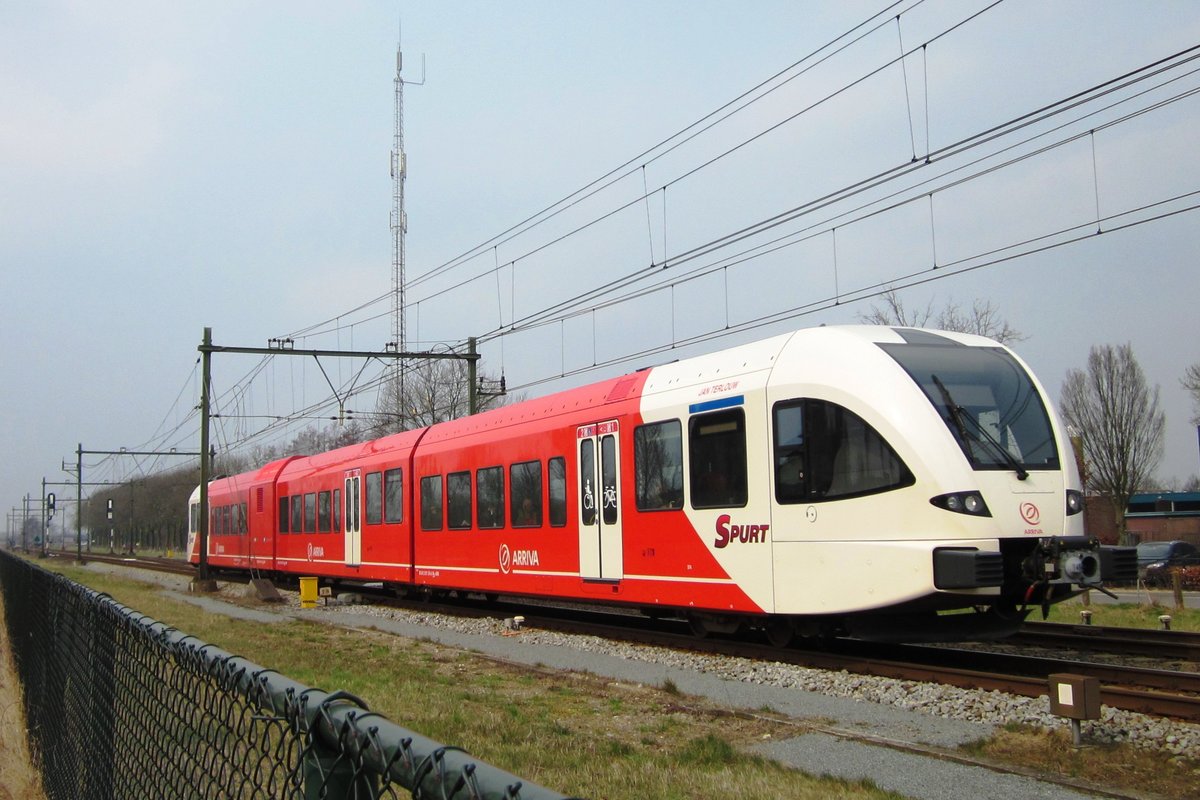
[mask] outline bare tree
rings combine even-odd
[[[468,415],[470,411],[471,391],[476,391],[477,410],[481,411],[513,401],[513,397],[492,391],[481,391],[479,386],[469,386],[467,361],[452,359],[427,359],[410,362],[404,378],[403,401],[399,400],[400,388],[398,380],[390,380],[382,387],[377,408],[380,414],[380,420],[368,430],[372,436],[380,436],[402,430],[422,427]],[[481,376],[480,383],[489,386],[497,382],[487,376]],[[405,409],[402,417],[395,409]]]
[[[1182,386],[1190,393],[1193,402],[1194,414],[1191,420],[1193,424],[1200,425],[1200,361],[1188,367],[1184,377],[1181,381]]]
[[[891,326],[912,327],[927,327],[934,316],[932,302],[928,303],[924,309],[915,310],[906,308],[897,290],[890,288],[882,296],[883,307],[872,304],[869,313],[858,314],[859,321],[865,323]]]
[[[1086,467],[1087,487],[1109,498],[1121,543],[1127,544],[1125,512],[1130,496],[1147,484],[1162,455],[1165,424],[1165,415],[1159,406],[1159,387],[1151,390],[1129,344],[1118,347],[1108,345],[1091,347],[1087,371],[1069,370],[1063,385],[1061,405],[1064,418],[1081,436]]]
[[[969,310],[963,308],[952,298],[939,313],[934,313],[932,301],[922,309],[906,308],[895,289],[890,289],[882,295],[883,307],[872,305],[868,313],[858,315],[858,319],[863,323],[912,327],[934,327],[944,330],[981,335],[995,340],[1003,344],[1011,344],[1027,338],[1000,316],[999,311],[991,301],[977,298]]]

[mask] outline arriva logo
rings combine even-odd
[[[498,555],[499,566],[502,572],[506,574],[510,573],[514,567],[533,567],[541,565],[537,549],[523,549],[511,550],[507,544],[501,544]]]
[[[714,547],[721,549],[733,542],[738,542],[743,544],[752,543],[766,543],[768,536],[769,524],[731,524],[731,515],[723,514],[716,519],[716,530],[717,538],[714,542]]]

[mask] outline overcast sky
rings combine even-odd
[[[0,317],[0,495],[7,511],[47,481],[63,481],[76,449],[196,447],[195,427],[178,427],[198,400],[196,348],[207,325],[220,345],[253,346],[344,314],[390,290],[393,88],[399,17],[408,79],[405,95],[409,277],[425,274],[614,169],[884,9],[887,3],[781,2],[56,2],[0,5],[0,251],[4,312]],[[488,277],[442,299],[426,297],[437,281],[411,293],[409,338],[422,346],[489,333],[536,309],[776,214],[1200,43],[1200,8],[1192,0],[1111,2],[940,2],[928,0],[871,36],[670,157],[652,163],[543,231],[489,250],[442,283],[482,273]],[[540,383],[554,374],[809,302],[810,311],[746,333],[647,359],[660,361],[795,327],[853,321],[871,305],[854,290],[916,273],[931,256],[941,267],[1062,228],[1200,190],[1200,98],[1187,98],[995,173],[880,215],[662,295],[557,326],[538,342],[536,333],[484,344],[485,368],[537,393],[605,373]],[[1197,310],[1200,217],[1187,211],[903,290],[910,307],[989,299],[1027,339],[1015,346],[1056,399],[1067,369],[1082,367],[1095,344],[1132,344],[1167,413],[1167,445],[1159,475],[1182,480],[1200,471],[1194,413],[1179,378],[1199,357]],[[282,415],[314,399],[323,384],[315,367],[275,367],[272,385],[249,389],[240,407]],[[687,171],[928,40],[930,46],[686,180]],[[385,315],[309,345],[381,349],[391,327]],[[540,242],[649,190],[651,196],[586,236],[534,253]],[[121,477],[157,466],[89,457],[87,477]],[[256,363],[224,357],[214,365],[214,383],[226,390]],[[1186,75],[1160,97],[1200,86]],[[242,420],[222,441],[253,431],[256,421]],[[932,37],[976,11],[984,13],[942,38]],[[386,313],[386,302],[357,317]]]

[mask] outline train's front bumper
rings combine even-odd
[[[1137,575],[1136,548],[1099,545],[1097,540],[1084,537],[1046,537],[1033,539],[1001,539],[999,551],[982,551],[965,547],[941,547],[933,551],[934,585],[941,590],[955,590],[1000,587],[1007,591],[1020,591],[1026,587],[1038,585],[1078,585],[1084,588],[1100,587],[1103,583],[1134,581]]]

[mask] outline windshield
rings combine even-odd
[[[934,406],[974,469],[1014,469],[1020,475],[1025,470],[1058,470],[1060,465],[1058,452],[1044,404],[1028,375],[1016,360],[1002,348],[972,347],[953,344],[879,344],[904,368]]]

